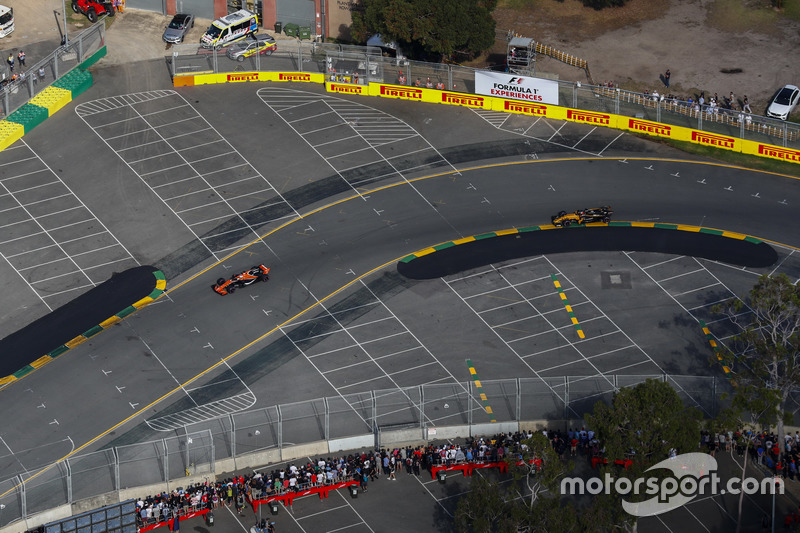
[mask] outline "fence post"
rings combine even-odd
[[[235,426],[235,419],[232,414],[229,414],[229,417],[231,425],[230,443],[231,447],[231,455],[234,462],[234,466],[236,466],[236,461],[237,457],[236,452]]]
[[[211,447],[210,454],[210,471],[213,475],[215,472],[215,446],[213,436],[211,429],[207,429],[208,433]]]
[[[298,40],[298,69],[300,72],[304,72],[303,67],[303,50],[302,45]]]
[[[569,402],[569,383],[568,376],[564,376],[564,415],[564,419],[567,420],[569,419],[568,413],[569,407],[568,408]]]
[[[20,492],[21,511],[21,515],[23,518],[27,518],[27,511],[26,492],[26,488],[25,483],[21,475],[16,475],[17,479],[19,480],[17,484],[21,487]]]
[[[425,416],[424,411],[424,385],[419,385],[420,393],[420,404],[419,408],[420,412],[420,428],[424,431],[425,425],[424,420]]]
[[[330,412],[329,408],[328,397],[323,397],[324,407],[325,411],[324,430],[325,440],[328,441],[330,440]]]
[[[66,467],[67,483],[67,503],[72,505],[72,493],[73,495],[72,486],[72,481],[71,468],[69,462],[69,458],[63,461]]]
[[[473,415],[473,411],[472,400],[474,399],[472,387],[474,382],[469,381],[471,382],[467,382],[467,388],[469,397],[467,402],[468,410],[467,416],[468,418],[468,425],[470,429],[470,436],[472,436]]]
[[[113,447],[112,450],[114,457],[114,468],[115,488],[117,491],[121,491],[120,473],[120,469],[119,456],[117,451],[117,447]]]
[[[166,441],[166,439],[161,439],[162,444],[164,451],[164,481],[167,485],[167,489],[169,490],[169,470],[168,451]]]
[[[661,122],[661,102],[660,100],[656,100],[656,109],[657,113],[656,122]]]
[[[517,423],[521,421],[521,380],[518,376],[516,379],[516,419]]]
[[[276,408],[278,416],[278,446],[281,451],[283,447],[282,426],[282,412],[279,404]]]
[[[782,145],[783,147],[787,147],[788,137],[788,124],[784,121],[783,128],[783,140]]]
[[[83,36],[79,34],[78,44],[78,48],[77,52],[78,58],[78,63],[81,63],[83,60]]]
[[[377,399],[375,395],[375,391],[371,389],[370,394],[371,398],[372,414],[372,419],[374,424],[377,425]]]
[[[620,111],[620,92],[619,88],[616,88],[615,110],[615,114],[619,115]]]

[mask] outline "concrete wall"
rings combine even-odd
[[[330,440],[328,443],[328,449],[329,453],[332,453],[345,450],[353,450],[366,448],[371,449],[375,446],[375,438],[373,434],[364,435]]]

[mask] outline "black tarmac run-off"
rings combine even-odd
[[[407,262],[399,262],[397,268],[399,273],[411,279],[433,279],[498,262],[525,257],[547,254],[583,251],[619,251],[656,252],[697,257],[747,267],[767,267],[778,261],[778,253],[767,243],[757,243],[712,234],[655,228],[597,226],[599,227],[575,227],[552,230],[526,232],[477,240],[443,249]]]

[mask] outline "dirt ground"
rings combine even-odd
[[[533,7],[519,9],[499,8],[495,13],[498,32],[510,30],[588,61],[594,82],[613,81],[622,87],[634,90],[665,90],[660,77],[669,68],[671,72],[671,92],[683,98],[704,91],[707,97],[716,93],[727,96],[732,90],[738,100],[748,94],[754,112],[760,113],[776,90],[787,83],[800,84],[800,23],[782,17],[769,6],[769,0],[630,0],[625,7],[596,11],[583,7],[579,0],[533,0]],[[541,56],[536,65],[539,71],[556,73],[563,80],[586,81],[584,72]],[[494,58],[505,51],[505,43],[497,43]]]
[[[768,7],[770,0],[630,0],[625,7],[596,11],[582,6],[580,0],[507,0],[496,11],[498,35],[510,30],[588,61],[594,82],[612,81],[631,90],[665,90],[659,78],[667,69],[671,70],[671,92],[683,98],[704,91],[708,97],[716,92],[721,96],[734,92],[737,98],[748,95],[754,111],[760,114],[774,91],[786,83],[800,83],[800,24],[778,14]],[[165,57],[170,52],[160,37],[169,18],[156,13],[127,9],[118,15],[106,34],[109,53],[98,66]],[[15,4],[16,31],[0,42],[2,49],[18,48],[33,42],[60,38],[53,11],[62,9],[62,0],[34,0]],[[538,71],[557,74],[560,79],[586,82],[584,72],[541,55],[536,63]],[[501,63],[506,53],[506,41],[500,39],[484,62]],[[72,14],[68,6],[70,34],[90,24],[85,18]],[[186,42],[196,42],[210,21],[198,20]]]

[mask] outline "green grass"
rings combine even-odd
[[[768,2],[748,0],[716,0],[706,9],[706,25],[730,33],[743,33],[749,31],[770,35],[776,35],[780,30],[775,23],[781,18],[781,14],[772,8]],[[785,3],[795,2],[798,0],[784,0]]]
[[[712,159],[718,162],[756,170],[776,173],[800,178],[800,164],[791,163],[710,147],[689,142],[658,138],[642,134],[633,134],[639,137],[673,147],[689,154]]]

